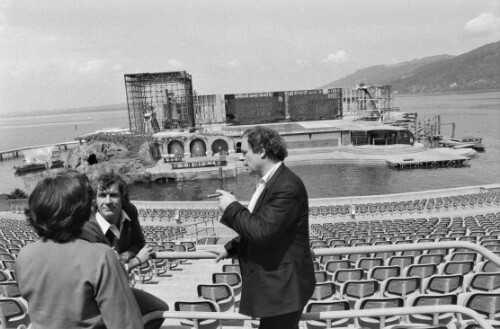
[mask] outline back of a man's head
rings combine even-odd
[[[287,157],[288,153],[286,143],[277,131],[266,127],[260,126],[256,126],[246,130],[241,137],[248,139],[248,143],[254,153],[257,153],[264,149],[267,157],[268,157],[273,161],[283,161]]]

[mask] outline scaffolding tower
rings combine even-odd
[[[173,128],[195,127],[195,116],[193,102],[193,91],[191,75],[184,71],[176,72],[149,73],[129,74],[124,74],[127,100],[130,131],[143,134],[150,134],[158,132],[162,128],[166,129]]]

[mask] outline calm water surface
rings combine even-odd
[[[387,168],[383,165],[352,165],[326,164],[291,167],[304,181],[310,198],[369,195],[397,193],[495,183],[500,183],[500,91],[477,93],[459,93],[435,95],[397,96],[394,105],[400,107],[403,112],[417,112],[420,119],[425,119],[440,114],[442,123],[456,122],[456,135],[460,137],[470,135],[482,137],[486,150],[471,161],[471,166],[466,168],[447,168],[427,170],[413,170],[399,171]],[[127,127],[128,121],[126,112],[99,112],[88,114],[84,113],[11,119],[0,119],[0,149],[67,141],[78,135],[107,127]],[[254,191],[256,178],[248,174],[241,174],[235,179],[211,180],[142,184],[134,184],[131,188],[131,198],[137,200],[203,200],[205,195],[212,193],[216,189],[222,188],[233,191],[239,199],[248,200]],[[12,167],[20,160],[10,160],[0,163],[0,193],[8,193],[17,187],[30,191],[34,183],[14,177]],[[451,125],[441,128],[444,135],[451,133]]]

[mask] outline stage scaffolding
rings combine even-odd
[[[394,94],[391,85],[377,86],[367,86],[362,84],[354,88],[343,89],[343,109],[348,113],[352,115],[355,114],[362,116],[370,111],[379,112],[387,111],[393,109],[393,104]]]
[[[148,73],[130,74],[124,74],[126,90],[130,130],[137,133],[148,134],[157,132],[162,128],[195,127],[195,117],[193,101],[193,91],[191,75],[184,71],[179,72]]]

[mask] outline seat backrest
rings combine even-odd
[[[17,299],[9,298],[1,298],[0,301],[0,308],[3,314],[7,321],[8,321],[13,318],[17,318],[23,316],[23,315],[27,316],[26,310],[25,310]]]
[[[444,254],[426,254],[418,256],[417,256],[415,260],[415,263],[420,264],[437,264],[437,265],[441,264],[444,260]]]
[[[401,268],[398,266],[376,266],[372,268],[371,268],[368,273],[368,278],[370,279],[374,279],[378,281],[382,281],[392,277],[399,277],[401,272]]]
[[[174,303],[174,307],[175,311],[196,312],[217,312],[219,308],[215,302],[210,300],[202,300],[198,301],[178,301]]]
[[[312,296],[311,297],[312,300],[322,300],[332,298],[335,294],[335,287],[333,283],[331,282],[317,282]]]
[[[325,270],[328,272],[332,273],[340,269],[348,269],[351,267],[351,263],[349,260],[345,259],[346,260],[331,260],[326,262],[325,266]]]
[[[469,261],[467,260],[476,261],[478,258],[478,254],[474,252],[455,252],[450,255],[450,261]]]
[[[455,293],[459,293],[463,292],[463,285],[464,279],[463,275],[459,274],[455,274],[453,275],[434,275],[424,280],[424,293],[433,293],[442,294]]]
[[[436,264],[412,264],[405,268],[403,272],[403,276],[409,277],[416,276],[422,278],[422,279],[438,273]]]
[[[376,266],[382,266],[384,263],[384,259],[379,257],[375,258],[376,257],[363,257],[358,260],[356,264],[356,268],[360,268],[366,271],[367,271]]]
[[[485,272],[499,272],[500,270],[500,266],[497,265],[490,260],[486,260],[481,266],[480,271]]]
[[[450,261],[452,262],[448,262],[444,265],[442,273],[445,274],[460,274],[464,275],[472,272],[474,269],[475,264],[474,261]]]
[[[325,312],[334,311],[350,311],[350,305],[348,301],[344,300],[329,300],[327,301],[314,301],[307,304],[305,311],[307,313]],[[348,318],[343,318],[339,319],[327,320],[322,320],[326,325],[320,326],[328,328],[342,326],[347,324],[351,320]],[[306,327],[309,328],[307,321],[306,323]],[[316,328],[316,326],[313,327]]]
[[[226,272],[220,273],[222,272],[217,272],[212,274],[212,279],[213,283],[225,283],[232,287],[236,286],[241,285],[241,277],[239,273],[235,272]]]
[[[341,290],[341,298],[352,299],[358,299],[365,298],[373,296],[377,294],[379,290],[379,282],[375,280],[350,280],[352,281],[347,281],[342,285]]]
[[[0,282],[10,281],[11,280],[10,276],[6,270],[0,270]]]
[[[321,271],[321,270],[319,271],[315,271],[315,274],[316,282],[323,282],[327,281],[328,277],[327,276],[327,272],[325,271]]]
[[[364,277],[363,276],[364,273],[362,269],[340,269],[335,272],[333,277],[332,280],[333,281],[337,283],[343,283],[350,280],[360,280]]]
[[[402,269],[414,263],[414,257],[410,255],[406,256],[393,256],[387,259],[386,261],[386,265],[391,266],[398,266]]]
[[[308,303],[306,307],[306,312],[311,313],[319,312],[336,311],[346,311],[350,310],[350,306],[348,302],[349,301],[341,300],[334,300],[330,301],[317,301]]]
[[[461,300],[459,304],[468,308],[472,309],[482,315],[486,318],[490,320],[498,320],[500,317],[500,293],[480,292],[473,292],[460,295]]]
[[[485,292],[500,292],[500,272],[493,272],[489,273],[483,272],[485,273],[475,273],[471,276],[469,281],[466,285],[470,291]]]
[[[411,306],[425,306],[446,305],[457,305],[457,294],[423,294],[414,297]]]
[[[21,296],[19,288],[17,282],[12,281],[10,282],[0,282],[0,295],[4,297],[19,297]]]
[[[229,285],[225,284],[199,284],[197,287],[198,298],[199,297],[203,298],[217,302],[230,298],[233,294],[231,289]]]
[[[384,296],[401,296],[403,299],[410,295],[419,293],[421,288],[421,283],[422,279],[419,277],[396,277],[394,278],[390,278],[386,280],[382,283],[381,291]]]
[[[240,273],[241,275],[241,270],[239,265],[237,264],[224,264],[222,268],[223,272],[233,272]]]

